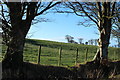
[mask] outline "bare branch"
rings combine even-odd
[[[6,20],[4,15],[3,11],[4,13],[3,5],[1,5],[2,11],[1,9],[2,15],[2,16],[5,22],[6,21],[7,22],[7,20]]]
[[[40,15],[49,9],[53,7],[57,4],[60,4],[62,2],[57,2],[52,5],[51,6],[52,2],[50,2],[46,8],[45,8],[41,11],[34,16],[36,16]]]
[[[112,7],[112,11],[111,16],[113,16],[114,15],[115,7],[116,2],[114,2]]]
[[[97,26],[98,24],[98,22],[93,19],[84,9],[82,6],[82,4],[78,2],[78,3],[80,6],[83,12],[84,12],[87,17],[88,15],[88,19],[89,18],[94,22],[95,22]]]
[[[102,17],[102,10],[100,2],[96,2],[96,3],[98,10],[100,17]]]
[[[41,3],[40,1],[36,8],[35,14],[37,14],[39,8],[41,4]]]

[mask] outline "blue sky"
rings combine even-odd
[[[49,14],[41,16],[39,17],[42,17],[50,19],[50,22],[41,22],[34,25],[32,25],[31,29],[29,31],[28,36],[32,36],[29,38],[36,39],[47,40],[54,41],[63,42],[67,42],[66,38],[65,40],[65,35],[70,35],[74,37],[74,40],[78,42],[78,38],[82,38],[84,39],[83,42],[85,42],[91,39],[98,39],[99,37],[100,36],[95,33],[98,33],[97,27],[96,26],[86,27],[85,27],[81,25],[77,25],[79,21],[83,21],[84,19],[81,17],[79,17],[74,14],[59,14],[49,13]],[[116,41],[112,40],[112,45],[116,43],[114,42]]]

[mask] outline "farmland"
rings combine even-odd
[[[26,39],[26,41],[24,51],[24,61],[28,62],[37,63],[38,57],[38,49],[40,45],[42,46],[41,49],[40,64],[47,65],[52,65],[56,66],[58,65],[59,55],[59,49],[62,48],[61,61],[60,67],[61,66],[71,66],[75,65],[76,55],[77,49],[78,47],[78,58],[77,63],[85,63],[86,61],[90,61],[92,60],[95,54],[98,47],[97,46],[89,45],[74,44],[70,43],[64,43],[51,41],[41,40],[30,39]],[[110,47],[109,50],[109,54],[108,56],[110,60],[120,60],[120,54],[119,56],[120,52],[120,48],[114,48]],[[3,44],[2,51],[2,56],[4,56],[5,51],[6,53],[6,48]],[[86,59],[86,52],[87,54],[87,60]],[[88,48],[88,52],[87,50]],[[2,58],[1,59],[2,61]]]

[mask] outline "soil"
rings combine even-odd
[[[10,79],[15,80],[83,80],[90,79],[95,80],[102,79],[104,78],[105,80],[109,78],[114,78],[115,75],[119,75],[120,73],[120,61],[116,61],[112,62],[113,61],[107,61],[107,63],[100,64],[93,61],[89,62],[85,63],[87,64],[78,64],[75,66],[67,68],[63,67],[51,66],[40,65],[31,63],[24,62],[22,67],[21,70],[12,70],[8,68],[3,69],[2,76],[2,80],[12,80]],[[117,80],[116,78],[115,80]]]

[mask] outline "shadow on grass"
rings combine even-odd
[[[96,63],[92,62],[88,62],[85,64],[79,64],[73,67],[66,68],[66,67],[50,66],[41,65],[30,63],[24,62],[21,70],[14,70],[16,71],[12,70],[12,71],[8,68],[4,69],[2,73],[2,75],[3,79],[1,80],[19,80],[17,79],[22,80],[81,80],[92,79],[96,80],[104,78],[106,79],[111,78],[116,78],[113,76],[120,74],[120,61],[115,61],[117,62],[108,62],[107,65],[100,65]],[[23,74],[20,74],[21,73]]]

